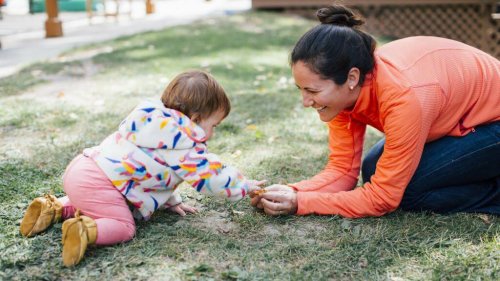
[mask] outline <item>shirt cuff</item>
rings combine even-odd
[[[291,184],[288,184],[286,185],[294,189],[296,192],[300,190],[299,189],[296,185],[295,183]]]
[[[311,207],[314,202],[316,198],[315,193],[307,192],[302,192],[298,191],[296,194],[297,198],[297,210],[296,214],[299,215],[305,215],[313,213],[313,211]]]
[[[168,208],[179,204],[182,203],[182,198],[178,192],[177,190],[173,192],[171,196],[165,204],[165,207]]]

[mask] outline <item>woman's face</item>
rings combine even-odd
[[[354,67],[349,73],[347,81],[342,85],[338,85],[331,80],[322,79],[319,75],[311,71],[307,65],[300,60],[292,66],[292,71],[295,81],[297,87],[301,93],[304,107],[312,107],[318,112],[320,119],[324,122],[328,122],[334,119],[342,110],[350,108],[354,106],[359,95],[360,90],[357,84],[359,77],[355,75],[360,72]]]

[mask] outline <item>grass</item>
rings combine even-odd
[[[21,237],[18,228],[25,209],[33,198],[49,192],[62,196],[61,177],[68,162],[83,149],[97,144],[117,127],[122,118],[142,99],[159,96],[170,79],[184,69],[199,68],[210,71],[221,83],[229,94],[233,105],[233,111],[218,129],[215,137],[209,144],[212,151],[218,153],[226,163],[240,167],[249,178],[266,179],[271,183],[293,182],[316,174],[326,162],[328,152],[326,128],[313,111],[302,107],[300,97],[293,84],[287,62],[290,49],[299,36],[315,23],[295,17],[263,13],[248,13],[123,38],[70,51],[54,61],[36,64],[0,81],[0,201],[0,280],[86,280],[281,280],[498,280],[500,276],[500,230],[498,217],[471,214],[439,215],[428,213],[415,214],[397,211],[384,217],[349,220],[337,216],[269,217],[249,206],[247,199],[235,204],[214,198],[204,197],[185,186],[181,189],[185,200],[201,209],[200,214],[183,217],[159,211],[149,222],[138,222],[136,238],[127,243],[109,247],[90,248],[81,264],[74,268],[63,268],[61,257],[61,223],[57,224],[41,235],[28,239]],[[370,129],[367,136],[367,147],[376,142],[382,135]]]

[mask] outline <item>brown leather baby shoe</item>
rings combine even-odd
[[[63,205],[57,199],[56,197],[52,195],[47,194],[42,197],[35,198],[30,204],[27,209],[23,218],[20,225],[20,231],[23,236],[30,237],[35,235],[43,231],[53,224],[61,219]]]
[[[86,216],[80,216],[80,212],[77,211],[74,218],[65,221],[62,226],[62,237],[63,251],[62,255],[64,266],[73,266],[79,263],[83,257],[87,248],[87,246],[95,243],[97,236],[97,229],[95,221],[91,218]]]

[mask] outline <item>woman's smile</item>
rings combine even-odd
[[[318,113],[321,120],[325,122],[329,122],[335,118],[341,111],[354,105],[359,94],[359,88],[354,91],[349,89],[349,83],[355,85],[358,81],[347,81],[342,85],[335,84],[332,80],[324,79],[319,75],[310,69],[308,65],[302,61],[299,61],[292,66],[292,71],[297,87],[301,93],[304,107],[310,107],[315,109]]]
[[[327,107],[325,106],[321,106],[323,107],[315,108],[316,109],[318,113],[320,113]]]

